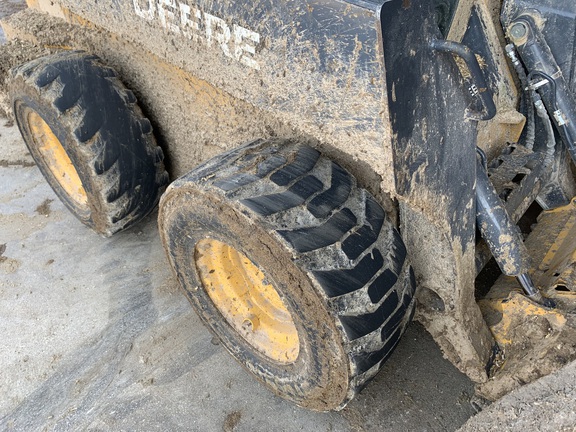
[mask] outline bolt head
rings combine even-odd
[[[521,39],[525,37],[527,35],[528,31],[527,25],[521,22],[517,22],[512,25],[510,29],[510,37],[513,39]]]

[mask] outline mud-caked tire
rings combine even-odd
[[[175,274],[196,311],[232,355],[261,381],[282,397],[313,410],[341,409],[375,375],[396,346],[413,314],[415,281],[402,239],[375,198],[357,185],[353,176],[311,147],[286,140],[269,140],[255,142],[216,157],[171,184],[160,202],[159,224],[162,240]],[[263,341],[256,336],[271,329]]]
[[[67,51],[39,58],[13,69],[9,89],[14,115],[27,147],[42,173],[63,203],[80,221],[102,235],[107,236],[134,224],[152,211],[169,181],[164,167],[162,150],[156,143],[149,120],[144,117],[132,92],[123,86],[113,69],[106,67],[98,57],[77,51]]]

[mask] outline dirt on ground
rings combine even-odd
[[[576,428],[576,377],[576,362],[572,362],[560,371],[545,377],[531,384],[514,391],[504,397],[467,422],[459,431],[464,432],[485,432],[499,430],[514,432],[536,431],[549,432],[574,432]]]

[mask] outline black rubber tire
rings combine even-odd
[[[169,180],[163,164],[164,154],[153,137],[151,124],[143,115],[132,92],[124,87],[113,70],[103,64],[98,57],[77,51],[67,51],[39,58],[13,69],[10,85],[10,94],[15,117],[25,142],[42,173],[61,200],[80,221],[102,235],[109,236],[136,223],[154,209]],[[80,206],[67,194],[41,154],[25,119],[30,111],[37,113],[46,123],[60,142],[76,170],[88,197],[87,206]]]
[[[172,183],[160,202],[159,224],[162,240],[175,274],[196,311],[236,359],[280,396],[306,408],[317,410],[342,409],[377,372],[396,346],[413,314],[415,281],[402,239],[374,197],[357,186],[354,177],[311,147],[284,140],[258,141],[218,156]],[[255,350],[226,322],[202,287],[194,262],[195,244],[205,237],[228,243],[253,261],[274,285],[294,319],[300,340],[300,354],[293,364],[279,364]]]

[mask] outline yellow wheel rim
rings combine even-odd
[[[28,126],[37,147],[47,166],[66,194],[79,206],[87,206],[87,195],[77,172],[68,155],[60,142],[46,122],[35,111],[29,110],[27,117]]]
[[[229,324],[250,344],[260,352],[276,362],[287,364],[295,362],[299,353],[299,337],[291,315],[275,288],[265,280],[265,276],[259,268],[245,256],[229,245],[213,239],[203,239],[196,244],[195,263],[202,283],[211,300]]]

